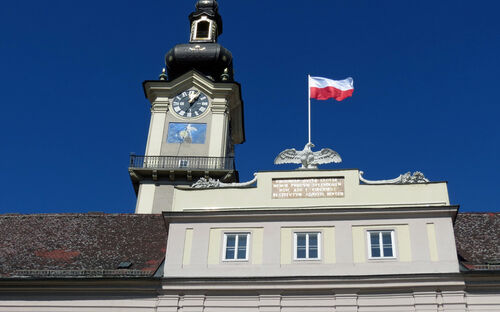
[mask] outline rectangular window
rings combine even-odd
[[[224,233],[224,260],[248,260],[249,233]]]
[[[390,230],[384,231],[367,231],[369,246],[368,246],[370,258],[395,258],[394,239],[394,231]]]
[[[316,260],[320,259],[320,249],[321,241],[320,243],[321,236],[319,232],[313,232],[309,233],[294,233],[294,249],[295,253],[294,255],[296,260]]]

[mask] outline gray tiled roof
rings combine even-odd
[[[90,277],[152,277],[163,261],[165,253],[167,233],[162,215],[112,214],[50,214],[28,215],[0,215],[0,278],[13,278]],[[118,269],[120,262],[131,262],[130,267]]]
[[[500,213],[458,213],[454,226],[457,250],[459,256],[464,263],[469,266],[471,265],[500,264]]]

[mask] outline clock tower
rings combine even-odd
[[[234,145],[243,143],[245,139],[243,121],[243,104],[240,91],[240,86],[233,78],[233,61],[231,52],[216,42],[223,30],[221,17],[218,11],[218,4],[216,0],[199,0],[196,5],[196,10],[189,15],[191,30],[189,43],[176,45],[166,55],[166,68],[158,80],[145,81],[143,85],[145,94],[151,105],[151,118],[145,155],[131,155],[129,171],[137,196],[136,213],[155,213],[171,210],[174,188],[180,185],[190,185],[201,177],[219,179],[224,182],[238,182],[238,175],[234,163]]]

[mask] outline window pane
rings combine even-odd
[[[385,247],[385,245],[383,250],[384,252],[384,257],[393,257],[392,247]]]
[[[300,259],[305,259],[306,257],[306,248],[304,247],[297,247],[297,258]]]
[[[235,247],[235,243],[236,235],[227,235],[227,238],[226,247],[230,247],[234,248]]]
[[[382,232],[383,250],[383,256],[386,257],[393,257],[392,244],[392,239],[391,232]]]
[[[225,259],[234,259],[235,257],[235,249],[236,239],[236,235],[226,235],[226,248]]]
[[[313,259],[317,259],[318,257],[318,234],[316,233],[311,233],[313,234],[309,234],[309,258]]]
[[[226,252],[225,259],[232,259],[236,258],[233,256],[235,256],[235,252],[234,248],[232,248],[228,247],[227,249],[226,247]]]
[[[371,232],[370,234],[370,238],[371,246],[379,245],[379,232]]]
[[[316,248],[311,248],[310,246],[309,253],[309,258],[313,259],[317,259],[318,257],[318,249]]]
[[[303,247],[305,250],[306,242],[306,234],[297,234],[297,247]]]
[[[296,234],[296,250],[297,258],[300,259],[305,259],[306,257],[306,234]]]
[[[381,257],[380,242],[379,243],[380,236],[380,232],[370,232],[370,243],[371,253],[371,257]]]
[[[391,245],[392,244],[391,233],[392,232],[382,232],[382,240],[384,245],[390,244],[388,245]]]
[[[242,248],[238,248],[237,259],[246,259],[246,248],[244,247]]]
[[[241,234],[243,235],[238,235],[238,248],[242,248],[240,247],[246,248],[247,242],[247,235],[245,234]]]
[[[310,248],[313,247],[317,248],[318,246],[318,234],[309,234],[309,244]]]
[[[245,234],[240,234],[242,235],[238,235],[238,244],[237,259],[246,259],[246,251],[247,239],[247,235]]]

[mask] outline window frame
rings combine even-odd
[[[368,230],[366,231],[368,255],[368,259],[373,260],[397,259],[397,255],[395,235],[395,230],[393,229],[387,229],[379,230],[373,229],[375,230]],[[392,256],[386,256],[384,255],[384,251],[382,233],[385,233],[383,232],[388,233],[387,232],[391,233],[391,242]],[[378,233],[379,237],[379,248],[380,256],[376,257],[372,255],[371,233]]]
[[[245,262],[249,260],[249,256],[250,250],[249,251],[250,244],[251,232],[225,232],[224,231],[223,236],[222,260],[222,261],[227,262]],[[230,259],[226,258],[227,240],[228,235],[236,235],[235,244],[235,248],[234,257],[236,258]],[[245,235],[247,236],[245,249],[245,258],[243,259],[238,259],[237,257],[239,237],[241,235]]]
[[[202,16],[201,18],[193,22],[192,26],[191,35],[191,41],[194,42],[202,42],[213,41],[214,39],[215,32],[214,31],[214,21],[210,19],[205,16]],[[198,24],[201,22],[207,22],[208,24],[208,37],[198,37]]]
[[[211,22],[208,20],[201,20],[197,21],[195,29],[196,33],[195,34],[195,38],[198,40],[211,40]],[[206,36],[201,36],[201,31],[206,31]],[[206,30],[202,30],[200,26],[205,26],[206,24]]]
[[[321,261],[322,253],[322,232],[320,231],[295,231],[294,234],[293,246],[294,258],[295,261]],[[301,235],[299,234],[306,234],[306,257],[304,258],[298,258],[297,255],[297,235]],[[318,257],[316,258],[310,258],[309,255],[309,235],[311,234],[315,234],[317,235],[318,249]]]

